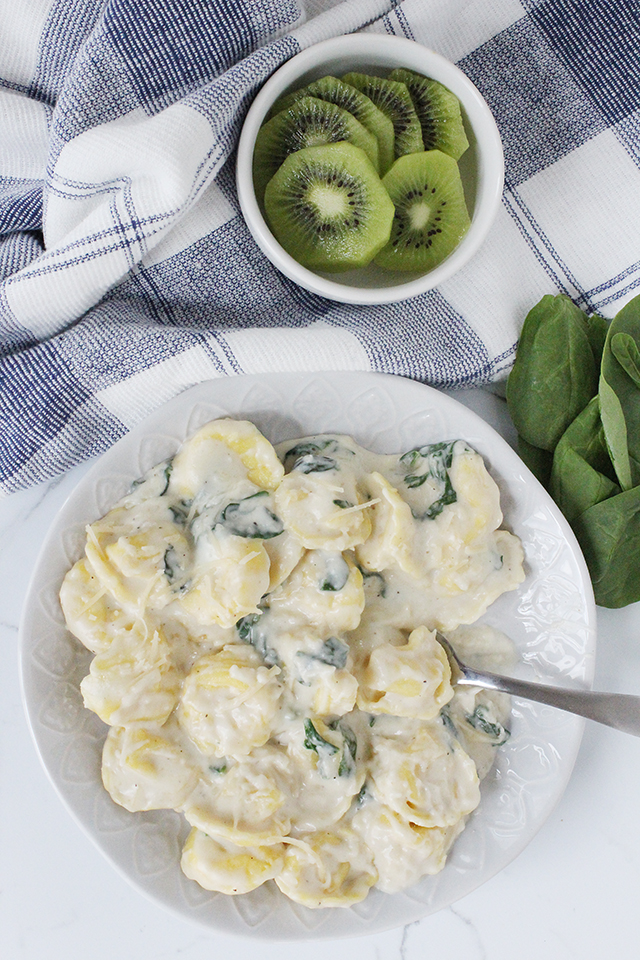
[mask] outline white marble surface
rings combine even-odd
[[[573,775],[562,801],[535,839],[517,860],[481,888],[444,911],[408,927],[367,938],[320,943],[264,943],[215,935],[167,914],[130,887],[100,855],[62,806],[39,762],[22,708],[18,666],[18,627],[27,584],[48,525],[85,470],[84,465],[55,481],[0,501],[0,957],[4,960],[125,960],[210,960],[231,950],[241,960],[260,949],[261,960],[299,960],[302,949],[306,960],[366,960],[537,960],[601,960],[638,960],[640,935],[640,739],[588,723]],[[640,604],[617,611],[598,610],[598,650],[595,687],[640,695]],[[511,439],[501,402],[492,396],[475,390],[457,395]]]

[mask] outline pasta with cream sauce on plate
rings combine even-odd
[[[508,656],[509,640],[497,631],[476,623],[495,599],[524,580],[520,540],[504,528],[498,488],[479,454],[459,439],[423,445],[400,455],[375,454],[343,435],[314,436],[273,446],[251,422],[222,419],[205,424],[171,459],[155,466],[102,518],[89,525],[84,555],[65,576],[59,597],[69,630],[95,655],[81,687],[85,705],[110,726],[103,749],[102,779],[113,800],[132,812],[167,808],[182,812],[191,828],[180,859],[184,873],[206,889],[241,895],[272,879],[286,897],[310,907],[347,906],[362,900],[373,886],[392,894],[443,868],[449,849],[480,800],[480,782],[491,767],[496,749],[508,739],[509,701],[503,694],[452,686],[448,661],[434,631],[447,634],[463,653]]]

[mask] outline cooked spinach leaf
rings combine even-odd
[[[335,667],[341,669],[345,667],[347,661],[349,649],[348,645],[343,641],[336,637],[331,637],[323,642],[320,653],[317,655],[317,659],[324,663]]]
[[[363,578],[363,584],[366,592],[375,591],[376,596],[383,598],[386,596],[386,589],[387,585],[383,574],[378,571],[370,571],[359,565],[357,566],[360,571]]]
[[[268,608],[265,604],[261,612],[245,616],[236,622],[236,630],[241,640],[253,646],[256,651],[262,656],[265,662],[270,665],[281,665],[278,653],[269,643],[269,625]]]
[[[355,798],[354,802],[357,809],[361,808],[364,805],[374,799],[373,795],[370,789],[368,781],[365,781]]]
[[[356,768],[357,740],[355,734],[346,722],[341,719],[336,722],[334,728],[339,730],[343,737],[343,748],[338,771],[338,776],[352,776],[355,772]]]
[[[331,637],[323,642],[318,652],[314,653],[309,653],[305,651],[297,651],[296,656],[301,663],[304,680],[302,677],[299,681],[307,684],[309,681],[309,676],[306,667],[315,663],[321,663],[338,669],[342,669],[346,666],[349,649],[348,645],[343,641],[336,637]]]
[[[175,523],[180,526],[185,526],[193,501],[191,500],[181,500],[169,506],[169,510]]]
[[[319,584],[320,590],[325,591],[337,592],[343,589],[347,582],[349,577],[349,566],[341,553],[325,553],[324,558],[325,562],[324,567],[324,571]]]
[[[457,440],[426,445],[409,451],[401,456],[399,462],[408,469],[403,482],[410,488],[421,487],[428,479],[436,491],[436,498],[422,514],[412,508],[413,517],[418,520],[433,519],[442,513],[445,506],[456,502],[457,496],[450,479],[449,470],[452,463],[454,447]]]
[[[184,573],[180,562],[180,558],[174,546],[170,544],[164,554],[164,574],[169,583],[173,585],[183,577]]]
[[[231,534],[236,536],[255,539],[270,539],[280,535],[284,529],[283,521],[269,508],[270,498],[268,491],[260,491],[238,501],[227,504],[219,514],[216,520],[216,525],[221,525]]]
[[[490,719],[491,712],[487,706],[480,704],[475,709],[473,713],[465,715],[465,719],[468,724],[491,739],[495,746],[503,745],[509,738],[511,734],[499,721]]]
[[[356,768],[357,741],[354,733],[345,721],[341,718],[328,724],[328,728],[341,734],[342,744],[341,748],[323,738],[318,731],[311,720],[307,718],[304,723],[305,736],[303,741],[306,748],[315,751],[318,755],[318,771],[323,778],[328,779],[335,777],[334,759],[339,755],[337,777],[354,775]]]
[[[439,715],[442,722],[449,735],[457,741],[459,738],[459,733],[450,713],[450,712],[447,706],[441,708]]]
[[[331,470],[338,469],[337,461],[326,455],[336,449],[337,444],[334,438],[321,441],[304,441],[296,445],[286,452],[283,461],[286,472],[295,470],[306,474],[314,472],[325,472]]]
[[[338,469],[337,462],[335,459],[319,454],[309,454],[298,459],[295,463],[292,469],[299,472],[306,474],[317,472],[325,472]]]
[[[304,723],[305,736],[303,741],[305,748],[312,750],[318,753],[322,752],[333,755],[338,753],[338,747],[323,738],[319,733],[311,720],[307,718]]]
[[[226,773],[228,769],[228,766],[226,760],[222,760],[221,762],[215,763],[210,764],[208,769],[212,773],[216,775],[222,775]]]

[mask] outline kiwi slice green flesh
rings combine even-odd
[[[312,97],[303,97],[262,126],[256,138],[253,161],[253,177],[257,198],[260,203],[268,182],[289,155],[305,147],[347,141],[364,150],[377,171],[379,160],[377,139],[348,112],[331,103]]]
[[[448,154],[458,161],[469,145],[464,128],[459,100],[451,91],[438,82],[406,69],[396,69],[389,75],[389,79],[404,83],[408,89],[421,125],[425,151],[436,149]]]
[[[406,155],[398,159],[382,180],[393,202],[395,213],[389,242],[375,258],[376,265],[388,269],[424,273],[434,268],[453,252],[468,229],[470,223],[457,161],[438,150]]]
[[[325,76],[304,87],[289,93],[276,102],[267,116],[267,118],[291,106],[298,100],[305,96],[311,96],[332,103],[350,113],[371,133],[377,138],[379,150],[379,166],[381,175],[387,172],[394,160],[394,128],[390,119],[366,96],[354,87],[332,76]]]
[[[292,257],[310,269],[333,272],[366,266],[388,241],[395,209],[371,161],[363,150],[347,142],[304,148],[291,154],[282,164],[266,187],[264,202],[267,221],[277,240]]]
[[[421,126],[407,87],[403,83],[361,73],[349,73],[341,77],[343,81],[350,84],[370,98],[374,103],[393,123],[395,139],[394,144],[394,154],[396,158],[405,154],[424,151]]]

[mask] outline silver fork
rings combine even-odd
[[[476,686],[500,691],[515,696],[543,703],[598,722],[633,735],[640,736],[640,696],[582,690],[574,690],[506,677],[486,671],[478,671],[465,664],[458,656],[448,640],[441,633],[436,632],[437,639],[443,647],[448,657],[454,684]]]

